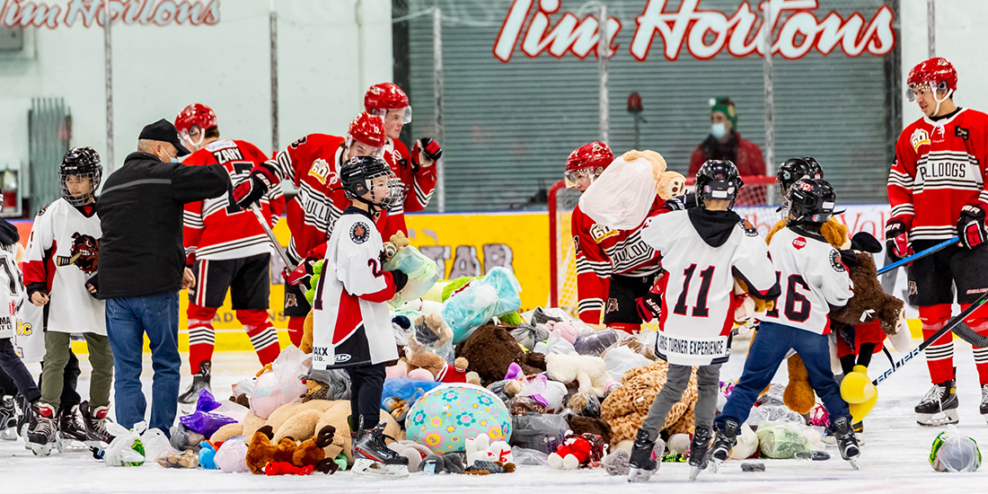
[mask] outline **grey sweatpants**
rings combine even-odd
[[[688,385],[693,367],[673,364],[669,364],[666,383],[655,398],[643,423],[641,428],[647,432],[652,440],[656,438],[659,432],[664,426],[666,417],[672,407],[680,400]],[[716,413],[721,364],[697,366],[698,400],[694,408],[695,426],[701,426],[712,427]]]

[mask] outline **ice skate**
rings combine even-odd
[[[959,400],[955,392],[955,382],[953,379],[939,384],[934,384],[914,410],[918,414],[917,424],[927,426],[940,426],[959,423],[959,416],[957,410],[959,406]],[[982,411],[986,410],[984,399],[982,405]]]
[[[105,449],[114,437],[106,430],[106,423],[111,420],[107,417],[108,411],[108,407],[97,407],[91,410],[88,402],[83,402],[79,407],[86,427],[87,437],[85,441],[90,448],[96,448]]]
[[[843,459],[849,462],[854,469],[858,469],[856,461],[860,454],[860,450],[851,425],[850,420],[846,417],[839,417],[831,426],[832,433],[835,437],[837,441],[838,449]]]
[[[63,450],[84,450],[83,446],[87,441],[87,427],[78,404],[68,409],[61,410],[58,415],[58,425],[59,435]]]
[[[988,384],[983,385],[981,390],[982,392],[982,397],[980,405],[980,412],[983,417],[988,421]]]
[[[53,450],[61,450],[61,445],[58,439],[57,424],[54,410],[50,405],[36,403],[31,406],[30,420],[26,437],[31,450],[36,456],[49,456]]]
[[[0,400],[0,439],[10,441],[17,440],[17,424],[19,417],[13,396],[3,396]]]
[[[639,428],[630,458],[629,465],[629,471],[628,482],[647,482],[651,476],[657,471],[659,466],[654,457],[653,452],[655,445],[655,441],[651,440],[647,432]]]
[[[690,480],[695,480],[701,471],[705,470],[708,464],[708,452],[712,437],[712,433],[710,427],[696,427],[691,441],[689,453]]]
[[[727,459],[731,451],[737,442],[736,436],[739,430],[739,425],[734,420],[726,420],[722,429],[718,429],[710,453],[711,464],[714,472],[716,473],[720,464]]]
[[[408,459],[387,447],[383,431],[386,424],[382,422],[372,429],[360,431],[353,445],[354,462],[353,471],[354,475],[361,477],[404,478],[408,476]]]
[[[189,414],[195,411],[195,406],[198,400],[200,390],[205,389],[212,393],[210,382],[211,378],[211,361],[203,361],[200,365],[200,372],[192,375],[193,381],[184,393],[179,396],[178,402],[183,413]]]

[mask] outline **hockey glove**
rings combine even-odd
[[[643,297],[636,299],[638,315],[645,323],[651,322],[653,318],[658,318],[661,314],[661,305],[662,295],[653,288],[650,292]]]
[[[315,264],[320,260],[313,257],[306,257],[298,266],[295,270],[290,273],[283,274],[285,280],[289,285],[300,286],[303,292],[310,289],[312,276],[315,274]]]
[[[415,142],[411,153],[413,162],[416,168],[422,166],[426,167],[431,166],[442,156],[443,150],[438,143],[430,138],[421,138]],[[423,156],[425,158],[423,163],[422,160]]]
[[[232,193],[234,200],[241,209],[249,209],[253,204],[258,203],[263,197],[273,186],[278,184],[280,180],[273,166],[263,163],[254,167],[250,172],[248,178],[235,185]]]
[[[960,244],[968,249],[972,249],[986,242],[985,225],[985,218],[986,214],[983,208],[977,205],[970,204],[963,207],[961,210],[959,219],[957,223],[957,232],[960,239]]]
[[[886,225],[885,235],[887,252],[889,256],[893,261],[897,261],[912,254],[912,250],[908,240],[907,228],[904,222],[897,220],[890,220]]]
[[[408,281],[408,276],[403,272],[399,270],[393,270],[395,271],[390,271],[393,277],[394,282],[395,286],[395,293],[400,292],[406,285]]]

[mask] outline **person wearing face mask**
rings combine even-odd
[[[98,298],[106,301],[106,329],[113,355],[116,421],[128,429],[145,420],[146,402],[141,383],[143,338],[146,333],[150,342],[154,372],[150,428],[158,428],[168,435],[176,416],[180,381],[181,358],[178,351],[179,290],[195,285],[193,274],[187,267],[183,241],[183,209],[185,204],[226,195],[230,188],[229,174],[222,165],[185,166],[177,159],[189,154],[172,123],[163,119],[143,127],[138,142],[138,150],[126,157],[124,165],[107,178],[96,204],[101,229],[99,269],[95,288]]]
[[[704,162],[708,160],[729,160],[735,164],[741,176],[765,175],[766,167],[761,149],[756,144],[741,137],[737,130],[738,117],[734,102],[728,98],[718,98],[712,101],[710,121],[711,121],[710,133],[691,155],[688,176],[694,176]],[[763,186],[749,186],[745,192],[737,198],[736,205],[745,205],[764,204],[765,196]]]

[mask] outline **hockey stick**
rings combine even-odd
[[[281,246],[274,233],[271,229],[259,208],[254,203],[250,208],[273,245],[275,250],[280,256],[286,266],[285,271],[289,273],[293,272],[296,267],[289,258],[284,248]]]
[[[908,263],[915,261],[921,258],[939,251],[951,245],[959,242],[959,237],[956,236],[950,239],[919,252],[883,267],[877,271],[878,276],[884,273]]]
[[[945,334],[954,330],[954,328],[963,323],[964,319],[988,301],[988,292],[986,292],[975,302],[956,316],[947,322],[942,328],[925,340],[899,360],[890,368],[873,380],[873,385],[877,385],[886,379]]]

